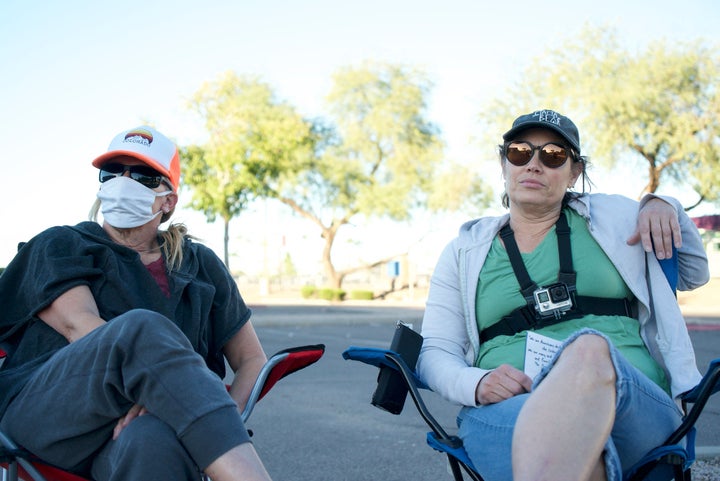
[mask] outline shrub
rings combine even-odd
[[[302,286],[300,293],[302,298],[307,299],[312,298],[317,296],[318,292],[317,293],[317,288],[314,286],[305,285],[307,286]]]
[[[341,289],[325,288],[318,288],[315,286],[306,286],[301,287],[300,292],[301,295],[304,299],[317,298],[329,301],[344,301],[347,292]]]
[[[372,300],[374,299],[374,295],[373,291],[367,290],[354,290],[350,292],[350,299],[357,300]]]
[[[318,291],[318,296],[320,299],[327,300],[333,300],[335,294],[334,289],[328,288],[323,288]]]
[[[321,299],[331,301],[343,301],[346,295],[346,291],[339,289],[327,288],[323,288],[318,291],[317,296]]]

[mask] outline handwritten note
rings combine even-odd
[[[524,367],[524,371],[529,377],[533,379],[539,374],[543,367],[550,362],[559,349],[563,342],[539,334],[532,331],[527,331],[526,349]]]

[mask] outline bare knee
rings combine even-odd
[[[614,384],[616,377],[614,366],[610,354],[610,349],[607,342],[603,337],[593,334],[584,334],[579,336],[566,347],[561,354],[558,362],[566,363],[573,367],[581,379],[585,380],[592,383]]]

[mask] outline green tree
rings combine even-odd
[[[277,99],[270,87],[256,78],[238,76],[229,71],[212,82],[205,83],[192,98],[189,106],[204,119],[209,138],[205,144],[188,146],[183,149],[185,158],[183,181],[192,191],[191,208],[203,212],[210,223],[220,216],[224,223],[224,261],[229,268],[229,222],[245,209],[251,200],[265,194],[268,182],[299,169],[305,168],[307,163],[312,162],[312,124],[306,121],[288,104]]]
[[[210,137],[206,145],[186,147],[187,164],[184,182],[193,190],[192,207],[205,213],[210,222],[220,215],[225,222],[226,263],[229,221],[247,207],[248,202],[257,197],[274,198],[288,206],[298,215],[314,223],[320,230],[324,243],[321,257],[329,287],[340,289],[344,278],[350,273],[385,263],[397,255],[341,270],[336,269],[331,254],[339,229],[353,221],[381,217],[397,220],[408,220],[414,209],[453,210],[474,203],[473,210],[487,205],[487,194],[483,182],[469,169],[443,159],[443,145],[438,128],[427,119],[427,99],[431,86],[424,73],[403,66],[367,63],[357,68],[343,68],[334,76],[334,85],[327,99],[331,117],[305,120],[290,106],[276,99],[270,87],[258,81],[228,73],[215,82],[204,85],[193,99],[192,106],[204,119]]]
[[[399,221],[408,219],[415,208],[452,209],[462,204],[457,199],[476,199],[483,186],[471,175],[452,185],[453,177],[446,174],[439,177],[444,147],[438,128],[427,118],[427,102],[431,84],[422,72],[404,66],[367,62],[360,66],[340,69],[333,77],[333,86],[327,98],[330,115],[330,122],[316,121],[316,131],[324,141],[316,144],[316,162],[312,167],[273,185],[270,194],[319,227],[324,242],[322,257],[325,275],[331,288],[340,289],[344,279],[350,273],[380,265],[395,257],[390,257],[338,270],[333,260],[332,251],[339,230],[353,219],[383,217]]]
[[[490,132],[502,132],[517,115],[534,109],[551,108],[568,114],[581,125],[585,152],[591,152],[595,161],[610,168],[620,159],[637,161],[647,167],[647,180],[639,194],[656,191],[663,181],[690,186],[698,193],[698,202],[719,200],[720,193],[720,104],[718,88],[720,84],[720,53],[717,46],[710,46],[699,40],[689,43],[669,43],[663,40],[655,41],[643,50],[634,53],[620,46],[616,33],[611,29],[586,27],[584,36],[561,42],[563,46],[536,58],[522,75],[522,80],[508,89],[507,94],[489,103],[483,110]]]

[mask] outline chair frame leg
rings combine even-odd
[[[461,469],[457,460],[448,454],[447,456],[453,477],[455,481],[464,481],[464,477],[463,477]]]
[[[469,476],[472,481],[485,481],[479,475],[470,469],[450,454],[446,454],[451,471],[452,474],[455,481],[464,481],[465,479],[463,471]]]

